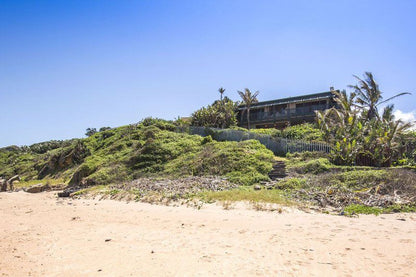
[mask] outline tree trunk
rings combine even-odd
[[[250,130],[250,117],[249,119],[250,115],[250,110],[251,109],[247,108],[247,118],[248,130]]]

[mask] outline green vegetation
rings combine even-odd
[[[330,207],[342,210],[348,215],[361,213],[370,214],[374,214],[396,212],[411,212],[415,211],[416,181],[416,170],[409,168],[386,168],[382,169],[371,167],[335,166],[329,163],[328,158],[318,157],[313,157],[314,152],[305,152],[288,155],[287,162],[289,174],[296,177],[289,178],[278,182],[275,186],[275,188],[286,192],[290,198],[303,202],[307,201],[315,204],[323,208]]]
[[[323,137],[324,133],[314,124],[310,123],[305,123],[301,124],[287,127],[282,130],[272,128],[266,129],[251,129],[250,132],[258,134],[262,134],[269,135],[273,137],[278,138],[278,137],[292,139],[310,141],[324,141]]]
[[[37,180],[19,181],[21,182],[14,183],[14,187],[17,188],[27,188],[40,183],[51,186],[52,187],[58,187],[62,188],[62,184],[64,184],[64,183],[63,179],[57,178],[59,179],[44,178],[46,179],[39,180],[35,179]]]
[[[408,132],[410,125],[394,119],[392,106],[388,106],[379,115],[378,106],[392,98],[384,101],[371,73],[366,73],[366,80],[360,80],[349,97],[345,92],[335,92],[338,107],[317,114],[317,125],[308,123],[288,127],[282,130],[272,129],[250,129],[249,115],[251,105],[257,101],[258,92],[253,93],[247,89],[239,93],[244,103],[248,130],[236,126],[237,103],[223,96],[225,89],[219,88],[220,100],[193,113],[190,123],[195,126],[229,128],[228,130],[213,130],[205,127],[205,137],[187,134],[189,122],[183,120],[169,121],[151,117],[143,119],[140,123],[114,128],[107,127],[86,129],[87,138],[62,141],[49,141],[21,147],[11,146],[0,149],[0,177],[7,179],[17,174],[21,176],[21,181],[15,184],[16,189],[41,183],[61,187],[63,183],[73,186],[83,185],[84,189],[77,191],[74,195],[102,195],[109,198],[153,202],[167,202],[181,200],[201,202],[222,201],[224,209],[229,209],[234,201],[249,201],[257,210],[265,210],[263,203],[291,205],[297,203],[311,203],[324,209],[329,208],[347,215],[399,212],[416,212],[416,132]],[[327,142],[333,146],[331,153],[315,152],[287,153],[285,157],[277,157],[255,138],[267,143],[269,137],[254,134],[268,135],[274,138],[284,138],[309,141]],[[285,162],[288,178],[269,183],[268,173],[272,170],[273,162]],[[277,172],[282,166],[277,163]],[[219,142],[215,140],[237,140]]]
[[[344,209],[344,213],[347,215],[362,214],[371,214],[378,215],[383,212],[383,209],[379,207],[372,207],[366,206],[359,204],[353,204],[348,206]]]
[[[317,174],[329,171],[332,168],[334,168],[334,165],[330,163],[330,161],[326,158],[320,158],[316,159],[313,159],[308,161],[300,162],[295,163],[288,166],[289,169],[294,169],[294,171],[300,174],[310,173],[313,174]]]
[[[216,101],[211,105],[206,106],[208,107],[203,107],[192,114],[191,125],[194,126],[212,127],[219,128],[228,128],[237,124],[236,113],[237,107],[237,103],[232,101],[228,97],[222,98],[222,92],[221,95],[221,100]]]
[[[223,191],[215,191],[217,192],[210,191],[204,192],[197,196],[205,202],[211,203],[217,201],[242,201],[255,202],[270,203],[287,205],[291,205],[292,203],[281,191],[277,190],[255,190],[251,187],[242,187],[240,188],[231,190]]]
[[[298,125],[290,126],[282,130],[280,136],[285,138],[301,140],[312,141],[323,141],[323,133],[315,124],[309,123],[304,123]]]
[[[96,132],[97,134],[97,132],[96,128],[87,128],[86,131],[85,135],[89,137],[90,136],[94,135]]]
[[[0,175],[9,178],[18,173],[23,181],[59,179],[70,184],[85,184],[89,185],[118,183],[146,176],[206,176],[215,175],[227,177],[231,182],[244,185],[250,185],[260,181],[269,180],[267,174],[271,169],[273,158],[273,154],[257,141],[252,140],[241,142],[218,142],[209,137],[204,137],[175,132],[176,127],[174,122],[151,118],[146,118],[141,123],[97,132],[86,138],[62,142],[52,142],[39,144],[28,147],[9,147],[0,149]]]
[[[263,181],[269,180],[268,173],[272,167],[273,156],[272,152],[268,150],[256,140],[249,140],[240,142],[213,142],[204,144],[198,151],[190,151],[174,160],[167,165],[165,172],[174,175],[184,176],[188,175],[203,176],[216,175],[221,176],[225,176],[232,182],[244,185],[249,185]]]
[[[358,85],[350,86],[355,90],[348,96],[345,91],[339,93],[334,91],[338,107],[323,111],[317,112],[318,124],[324,134],[323,136],[326,141],[334,146],[330,159],[336,164],[341,165],[351,165],[390,166],[395,162],[403,158],[404,151],[402,143],[402,137],[412,124],[395,119],[393,113],[393,105],[388,106],[379,114],[377,107],[395,97],[403,95],[408,93],[402,93],[383,101],[382,94],[371,73],[365,72],[365,81],[357,77],[358,81]]]
[[[300,174],[306,174],[308,173],[313,174],[317,174],[326,172],[337,167],[331,163],[328,158],[328,154],[321,152],[312,152],[306,151],[301,153],[290,153],[286,154],[287,160],[286,164],[289,171]]]
[[[307,187],[307,180],[306,178],[302,178],[292,177],[294,178],[290,178],[279,181],[276,185],[276,188],[282,190],[286,190],[301,189]]]
[[[251,129],[250,132],[252,133],[264,135],[269,135],[273,137],[280,137],[281,135],[281,131],[277,129],[271,128],[263,129],[265,128],[260,128],[256,129]],[[244,128],[240,128],[241,131],[248,131],[248,130]]]
[[[351,216],[357,214],[370,214],[379,215],[383,213],[404,212],[416,212],[416,206],[402,205],[397,205],[399,204],[389,206],[384,208],[378,207],[374,207],[357,204],[353,204],[346,207],[345,206],[344,213],[347,215]]]

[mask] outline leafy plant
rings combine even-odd
[[[209,105],[200,109],[196,111],[192,114],[191,123],[192,126],[212,127],[219,128],[228,128],[232,126],[235,126],[237,122],[236,117],[236,112],[237,104],[231,100],[227,97],[223,98],[225,99],[215,101],[212,105]]]
[[[86,131],[85,135],[88,137],[89,137],[95,134],[96,132],[97,134],[97,132],[96,128],[87,128]]]
[[[402,144],[401,139],[403,135],[412,124],[403,122],[394,118],[393,111],[393,106],[387,106],[380,115],[377,108],[380,104],[407,93],[402,93],[383,101],[381,93],[371,73],[366,72],[367,79],[365,81],[358,78],[359,84],[350,87],[356,89],[348,96],[345,91],[339,92],[333,91],[337,104],[337,108],[333,108],[325,111],[317,111],[317,117],[318,125],[322,132],[325,140],[334,146],[331,155],[331,160],[338,165],[357,165],[382,166],[390,166],[396,161],[402,158],[404,152],[401,148]]]

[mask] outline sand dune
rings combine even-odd
[[[109,200],[89,200],[57,199],[54,193],[30,194],[18,191],[18,193],[0,193],[1,230],[0,251],[0,276],[208,276],[215,275],[224,276],[416,276],[416,214],[395,214],[354,218],[303,212],[295,210],[285,211],[281,214],[274,212],[260,212],[241,208],[225,210],[215,205],[206,205],[200,210],[184,207],[171,207],[137,203],[128,203]]]

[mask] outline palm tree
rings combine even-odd
[[[383,101],[382,93],[379,89],[379,87],[374,78],[371,72],[365,72],[364,76],[364,80],[355,75],[353,75],[358,81],[358,85],[350,85],[349,87],[354,89],[357,96],[357,103],[358,103],[357,107],[367,109],[366,118],[370,120],[376,117],[379,118],[378,110],[378,106],[391,100],[399,96],[405,95],[410,93],[406,92],[400,93]]]
[[[391,166],[395,154],[399,153],[400,143],[399,137],[412,127],[412,122],[404,122],[400,119],[396,120],[393,114],[394,105],[390,105],[384,108],[382,115],[381,124],[382,122],[381,134],[379,140],[383,150],[383,156],[382,165],[387,166]]]
[[[359,151],[360,150],[357,143],[361,138],[361,129],[358,114],[354,107],[355,94],[351,93],[349,97],[345,91],[340,92],[333,91],[337,104],[337,108],[333,108],[322,111],[316,111],[317,120],[318,126],[323,133],[326,141],[334,145],[330,155],[334,162],[338,164],[354,164]]]
[[[259,93],[259,91],[257,91],[253,93],[247,88],[245,88],[244,91],[245,92],[239,91],[238,92],[243,101],[245,105],[245,109],[247,112],[247,120],[248,128],[250,131],[250,118],[249,120],[250,114],[250,109],[251,105],[258,102],[257,97]]]
[[[226,90],[222,87],[221,86],[218,90],[221,96],[220,99],[222,103],[223,98],[223,94],[225,91]]]

